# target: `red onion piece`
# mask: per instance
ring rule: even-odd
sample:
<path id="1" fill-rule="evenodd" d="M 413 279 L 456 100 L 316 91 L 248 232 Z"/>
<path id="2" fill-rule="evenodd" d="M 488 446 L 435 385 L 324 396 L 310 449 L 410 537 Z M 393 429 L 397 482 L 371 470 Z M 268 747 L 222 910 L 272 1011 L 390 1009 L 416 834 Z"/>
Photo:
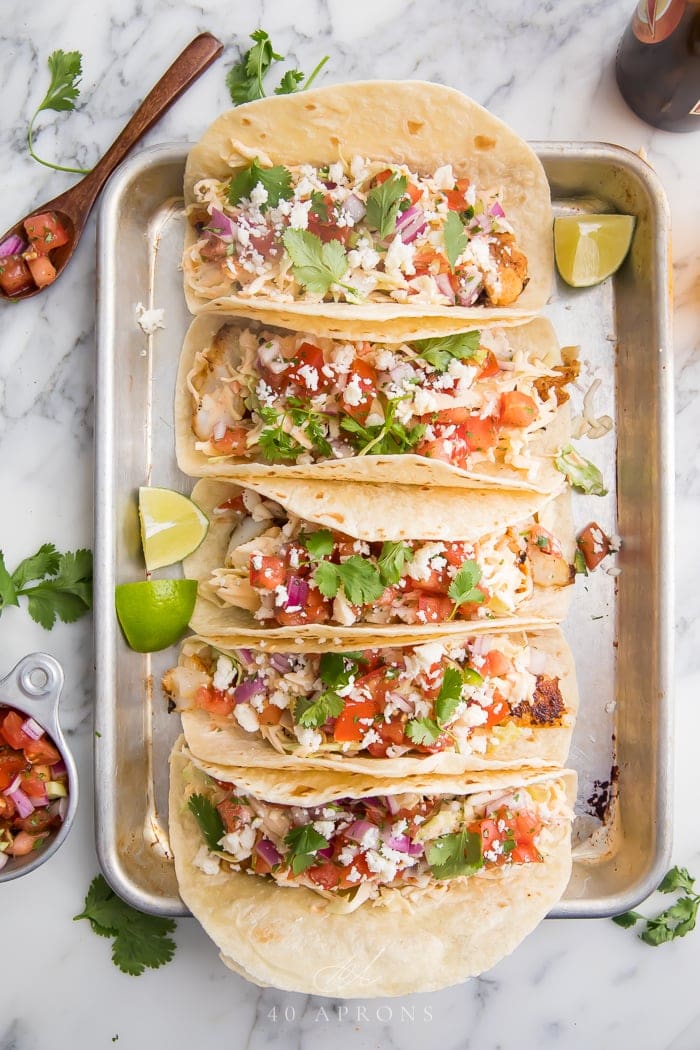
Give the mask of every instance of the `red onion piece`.
<path id="1" fill-rule="evenodd" d="M 250 649 L 244 648 L 238 650 L 238 654 L 241 660 L 244 664 L 249 665 L 254 662 L 254 658 Z"/>
<path id="2" fill-rule="evenodd" d="M 261 678 L 257 677 L 247 680 L 242 683 L 234 690 L 233 696 L 235 704 L 247 702 L 254 696 L 266 691 L 265 683 Z"/>
<path id="3" fill-rule="evenodd" d="M 67 775 L 67 768 L 62 758 L 59 761 L 50 767 L 51 775 L 51 780 L 56 780 Z"/>
<path id="4" fill-rule="evenodd" d="M 289 580 L 287 586 L 288 597 L 285 606 L 285 610 L 299 608 L 303 608 L 306 602 L 309 591 L 309 587 L 307 582 L 293 575 Z"/>
<path id="5" fill-rule="evenodd" d="M 33 797 L 31 800 L 35 809 L 49 806 L 50 802 L 47 793 L 42 796 L 38 797 Z"/>
<path id="6" fill-rule="evenodd" d="M 489 209 L 489 215 L 500 218 L 505 218 L 505 213 L 502 208 L 499 202 L 495 201 Z"/>
<path id="7" fill-rule="evenodd" d="M 282 653 L 273 653 L 270 658 L 270 665 L 281 674 L 287 674 L 292 668 L 292 657 L 290 654 Z"/>
<path id="8" fill-rule="evenodd" d="M 415 843 L 406 835 L 390 836 L 386 841 L 388 846 L 398 852 L 409 854 L 411 856 L 420 856 L 423 852 L 423 846 L 419 843 Z"/>
<path id="9" fill-rule="evenodd" d="M 413 704 L 405 697 L 400 693 L 396 691 L 391 691 L 386 693 L 386 700 L 391 702 L 392 705 L 402 711 L 409 713 L 413 711 Z M 389 800 L 387 796 L 387 805 Z M 391 809 L 389 806 L 389 810 L 391 813 Z"/>
<path id="10" fill-rule="evenodd" d="M 457 293 L 457 299 L 461 306 L 471 306 L 477 301 L 482 289 L 482 279 L 471 278 L 464 289 L 461 288 Z"/>
<path id="11" fill-rule="evenodd" d="M 274 866 L 281 862 L 281 856 L 273 842 L 268 839 L 264 838 L 258 841 L 255 846 L 255 852 L 267 863 Z"/>
<path id="12" fill-rule="evenodd" d="M 354 821 L 344 832 L 344 835 L 351 840 L 361 844 L 365 835 L 371 828 L 376 827 L 370 821 L 364 820 Z"/>
<path id="13" fill-rule="evenodd" d="M 451 305 L 455 305 L 455 294 L 447 274 L 439 273 L 434 276 L 435 282 L 441 294 L 447 297 L 450 301 Z"/>
<path id="14" fill-rule="evenodd" d="M 0 244 L 0 258 L 15 254 L 21 253 L 25 249 L 26 245 L 20 236 L 15 233 Z"/>
<path id="15" fill-rule="evenodd" d="M 401 238 L 404 244 L 412 243 L 421 232 L 426 228 L 427 224 L 424 213 L 421 207 L 417 205 L 413 205 L 404 212 L 398 219 L 396 225 L 396 232 L 400 233 Z"/>
<path id="16" fill-rule="evenodd" d="M 19 789 L 21 785 L 21 780 L 19 774 L 17 774 L 9 786 L 3 791 L 3 795 L 8 796 L 13 792 Z"/>
<path id="17" fill-rule="evenodd" d="M 33 718 L 29 717 L 22 723 L 21 727 L 22 731 L 34 740 L 39 740 L 44 735 L 45 731 Z"/>
<path id="18" fill-rule="evenodd" d="M 470 648 L 473 655 L 484 656 L 493 647 L 493 643 L 488 635 L 480 635 L 473 638 L 470 643 Z"/>
<path id="19" fill-rule="evenodd" d="M 12 801 L 16 807 L 19 817 L 24 818 L 30 815 L 33 811 L 35 807 L 31 800 L 19 786 L 16 790 L 10 791 L 9 789 L 4 792 Z"/>
<path id="20" fill-rule="evenodd" d="M 317 851 L 318 856 L 321 856 L 328 859 L 332 858 L 334 850 L 333 846 L 329 845 L 329 846 L 324 848 Z"/>
<path id="21" fill-rule="evenodd" d="M 231 239 L 233 236 L 233 225 L 231 221 L 223 212 L 216 208 L 212 208 L 211 218 L 208 224 L 208 229 L 214 233 L 222 239 Z"/>

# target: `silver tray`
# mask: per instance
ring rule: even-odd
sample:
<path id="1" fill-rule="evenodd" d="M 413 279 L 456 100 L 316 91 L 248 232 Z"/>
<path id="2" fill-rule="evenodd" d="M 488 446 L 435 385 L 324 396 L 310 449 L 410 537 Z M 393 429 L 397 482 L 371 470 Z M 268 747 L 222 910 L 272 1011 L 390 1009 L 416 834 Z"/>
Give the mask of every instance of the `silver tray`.
<path id="1" fill-rule="evenodd" d="M 672 374 L 668 206 L 658 180 L 646 164 L 627 150 L 603 144 L 546 143 L 534 144 L 549 176 L 556 213 L 620 211 L 638 216 L 631 255 L 616 276 L 593 289 L 575 291 L 558 282 L 547 309 L 563 345 L 578 344 L 587 367 L 574 400 L 575 413 L 594 376 L 602 379 L 594 411 L 614 417 L 615 429 L 602 439 L 576 442 L 582 453 L 602 466 L 609 492 L 605 498 L 573 496 L 577 527 L 593 519 L 624 538 L 617 577 L 599 570 L 586 580 L 578 579 L 573 610 L 564 627 L 575 654 L 582 702 L 569 762 L 579 773 L 573 876 L 554 917 L 602 917 L 633 907 L 656 887 L 670 860 L 671 836 L 673 545 Z M 163 672 L 176 661 L 176 650 L 142 656 L 127 648 L 114 612 L 114 585 L 144 577 L 136 507 L 138 486 L 150 483 L 189 492 L 193 482 L 180 473 L 174 459 L 173 408 L 174 382 L 182 338 L 191 319 L 185 308 L 179 268 L 184 222 L 180 195 L 187 147 L 181 144 L 147 149 L 125 163 L 111 179 L 103 197 L 98 224 L 98 344 L 96 426 L 95 624 L 97 683 L 95 760 L 97 849 L 106 878 L 122 897 L 145 912 L 174 916 L 188 914 L 178 895 L 167 835 L 167 755 L 179 731 L 179 718 L 169 715 L 159 683 Z M 136 303 L 165 309 L 165 328 L 147 337 L 136 324 Z"/>

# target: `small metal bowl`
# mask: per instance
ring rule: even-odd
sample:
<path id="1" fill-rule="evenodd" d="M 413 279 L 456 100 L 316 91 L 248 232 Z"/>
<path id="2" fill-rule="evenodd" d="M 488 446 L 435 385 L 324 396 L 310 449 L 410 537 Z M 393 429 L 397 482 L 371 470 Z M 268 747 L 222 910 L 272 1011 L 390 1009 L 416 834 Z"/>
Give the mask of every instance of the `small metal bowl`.
<path id="1" fill-rule="evenodd" d="M 68 806 L 62 825 L 47 841 L 46 845 L 24 856 L 11 858 L 0 871 L 0 884 L 31 872 L 50 858 L 60 847 L 68 835 L 74 822 L 78 801 L 78 783 L 77 768 L 72 754 L 66 743 L 58 721 L 58 706 L 64 679 L 62 667 L 52 656 L 42 653 L 33 653 L 24 657 L 0 683 L 0 707 L 12 707 L 21 713 L 32 717 L 45 731 L 58 750 L 66 767 L 68 776 Z"/>

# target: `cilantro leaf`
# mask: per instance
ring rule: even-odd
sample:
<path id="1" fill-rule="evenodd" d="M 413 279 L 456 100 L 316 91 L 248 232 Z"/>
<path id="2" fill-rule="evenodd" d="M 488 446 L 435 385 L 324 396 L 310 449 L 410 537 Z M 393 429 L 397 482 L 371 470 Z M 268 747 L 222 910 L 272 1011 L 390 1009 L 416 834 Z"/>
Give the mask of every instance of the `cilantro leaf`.
<path id="1" fill-rule="evenodd" d="M 272 462 L 279 460 L 294 460 L 305 451 L 304 447 L 294 438 L 290 434 L 286 433 L 281 425 L 276 427 L 268 427 L 261 432 L 258 438 L 258 444 L 265 458 Z"/>
<path id="2" fill-rule="evenodd" d="M 438 723 L 442 726 L 450 721 L 462 699 L 462 690 L 464 683 L 462 675 L 456 667 L 448 667 L 445 671 L 442 684 L 435 703 L 435 712 Z"/>
<path id="3" fill-rule="evenodd" d="M 327 438 L 327 424 L 324 416 L 314 410 L 297 398 L 289 397 L 291 419 L 295 425 L 304 429 L 315 447 L 325 456 L 332 456 L 332 448 Z"/>
<path id="4" fill-rule="evenodd" d="M 0 612 L 6 605 L 19 605 L 18 597 L 14 583 L 5 565 L 3 553 L 4 552 L 0 551 Z"/>
<path id="5" fill-rule="evenodd" d="M 485 595 L 477 586 L 482 574 L 478 563 L 474 560 L 466 560 L 453 579 L 448 591 L 448 595 L 456 605 L 452 615 L 456 613 L 456 608 L 465 603 L 482 604 L 485 599 Z"/>
<path id="6" fill-rule="evenodd" d="M 393 455 L 409 452 L 418 444 L 425 432 L 425 424 L 417 424 L 409 429 L 395 419 L 399 398 L 386 402 L 384 424 L 378 425 L 364 426 L 350 416 L 343 417 L 340 424 L 341 428 L 350 434 L 350 440 L 360 455 Z"/>
<path id="7" fill-rule="evenodd" d="M 257 29 L 250 35 L 255 44 L 231 67 L 226 77 L 226 82 L 232 102 L 236 105 L 256 100 L 265 96 L 262 80 L 273 61 L 282 61 L 284 56 L 275 52 L 268 34 L 262 29 Z"/>
<path id="8" fill-rule="evenodd" d="M 421 356 L 439 372 L 445 372 L 453 359 L 460 360 L 472 360 L 478 365 L 482 365 L 486 357 L 487 351 L 480 347 L 480 331 L 470 331 L 447 336 L 418 340 L 412 344 Z"/>
<path id="9" fill-rule="evenodd" d="M 366 208 L 366 218 L 368 225 L 378 231 L 380 239 L 384 239 L 395 230 L 400 201 L 406 193 L 407 185 L 407 178 L 394 173 L 380 185 L 371 190 L 367 197 Z"/>
<path id="10" fill-rule="evenodd" d="M 59 570 L 60 557 L 54 545 L 49 543 L 42 545 L 34 555 L 24 559 L 11 576 L 16 589 L 21 589 L 27 582 L 41 579 L 47 575 L 56 575 Z"/>
<path id="11" fill-rule="evenodd" d="M 58 573 L 33 586 L 23 588 L 17 593 L 28 598 L 28 612 L 34 620 L 46 629 L 50 629 L 54 626 L 57 616 L 62 622 L 69 623 L 78 619 L 92 607 L 92 553 L 88 550 L 82 549 L 75 552 L 68 552 L 58 555 Z"/>
<path id="12" fill-rule="evenodd" d="M 480 836 L 476 832 L 463 831 L 441 836 L 431 843 L 426 851 L 426 856 L 433 875 L 439 879 L 446 879 L 473 874 L 483 866 L 483 860 Z"/>
<path id="13" fill-rule="evenodd" d="M 360 652 L 344 653 L 327 652 L 321 655 L 319 667 L 319 674 L 325 685 L 334 690 L 346 687 L 349 683 L 351 678 L 356 678 L 359 672 L 359 664 L 366 663 L 366 659 Z"/>
<path id="14" fill-rule="evenodd" d="M 378 570 L 372 563 L 358 555 L 352 555 L 336 567 L 347 598 L 353 604 L 360 605 L 372 602 L 379 598 L 385 589 Z"/>
<path id="15" fill-rule="evenodd" d="M 413 559 L 413 551 L 410 546 L 400 541 L 396 542 L 385 541 L 383 544 L 378 561 L 379 569 L 383 582 L 388 586 L 399 582 L 404 566 Z"/>
<path id="16" fill-rule="evenodd" d="M 328 206 L 326 200 L 325 195 L 319 191 L 313 190 L 311 196 L 312 205 L 311 203 L 310 214 L 316 216 L 320 222 L 329 222 Z"/>
<path id="17" fill-rule="evenodd" d="M 86 918 L 96 934 L 113 938 L 112 962 L 124 972 L 136 976 L 142 974 L 145 968 L 158 968 L 171 960 L 175 950 L 175 942 L 167 935 L 176 929 L 174 920 L 143 914 L 122 901 L 110 888 L 103 876 L 99 875 L 92 881 L 85 899 L 83 911 L 74 917 L 74 921 Z"/>
<path id="18" fill-rule="evenodd" d="M 635 925 L 638 920 L 643 920 L 644 916 L 635 911 L 629 911 L 613 917 L 612 921 L 623 928 L 630 928 Z"/>
<path id="19" fill-rule="evenodd" d="M 331 555 L 334 545 L 333 533 L 329 530 L 320 530 L 313 533 L 300 535 L 299 540 L 305 547 L 312 558 L 317 559 Z"/>
<path id="20" fill-rule="evenodd" d="M 265 30 L 257 29 L 251 35 L 254 44 L 231 68 L 225 78 L 232 102 L 236 105 L 256 100 L 265 97 L 263 79 L 273 62 L 282 61 L 284 56 L 275 52 L 269 36 Z M 282 78 L 279 85 L 274 89 L 274 94 L 287 94 L 297 92 L 306 75 L 297 70 L 289 70 Z M 309 87 L 330 57 L 324 56 L 306 80 L 303 91 Z"/>
<path id="21" fill-rule="evenodd" d="M 700 900 L 700 896 L 694 892 L 695 878 L 689 874 L 687 869 L 676 866 L 668 871 L 658 887 L 658 892 L 669 893 L 677 891 L 685 891 L 686 895 L 680 897 L 669 907 L 656 916 L 649 918 L 633 910 L 613 917 L 615 923 L 624 928 L 630 928 L 640 921 L 645 921 L 645 927 L 639 935 L 640 939 L 651 946 L 656 946 L 686 935 L 695 928 Z"/>
<path id="22" fill-rule="evenodd" d="M 220 814 L 210 799 L 200 794 L 193 794 L 188 801 L 188 807 L 195 818 L 208 847 L 212 852 L 221 849 L 219 843 L 225 832 L 224 824 Z"/>
<path id="23" fill-rule="evenodd" d="M 606 495 L 608 490 L 605 488 L 601 471 L 591 462 L 582 457 L 570 444 L 561 449 L 558 455 L 553 459 L 557 469 L 566 476 L 572 487 L 586 493 L 601 496 Z"/>
<path id="24" fill-rule="evenodd" d="M 456 263 L 459 258 L 467 247 L 468 238 L 463 224 L 457 213 L 449 210 L 443 231 L 446 254 L 452 271 L 454 272 Z"/>
<path id="25" fill-rule="evenodd" d="M 315 699 L 308 697 L 303 697 L 298 700 L 294 709 L 294 718 L 296 722 L 306 728 L 317 728 L 325 724 L 328 719 L 338 717 L 344 708 L 346 702 L 335 692 L 331 690 L 323 693 Z"/>
<path id="26" fill-rule="evenodd" d="M 414 743 L 425 746 L 429 746 L 435 743 L 441 734 L 441 728 L 435 721 L 428 718 L 411 719 L 406 724 L 405 733 Z"/>
<path id="27" fill-rule="evenodd" d="M 234 205 L 244 198 L 249 199 L 253 190 L 258 184 L 262 185 L 267 192 L 267 200 L 260 205 L 260 212 L 277 207 L 281 199 L 288 200 L 293 196 L 293 189 L 291 183 L 291 172 L 282 165 L 278 165 L 266 168 L 259 165 L 255 157 L 248 166 L 240 169 L 232 176 L 228 188 L 228 200 L 230 204 Z"/>
<path id="28" fill-rule="evenodd" d="M 274 89 L 274 93 L 278 95 L 289 94 L 297 92 L 300 84 L 304 81 L 305 76 L 304 73 L 298 70 L 289 70 L 283 76 L 278 86 Z"/>
<path id="29" fill-rule="evenodd" d="M 312 823 L 292 828 L 285 837 L 284 841 L 290 848 L 287 860 L 291 859 L 292 870 L 295 875 L 299 874 L 315 863 L 317 850 L 327 848 L 329 844 L 325 837 L 316 831 Z"/>
<path id="30" fill-rule="evenodd" d="M 339 566 L 329 561 L 321 561 L 317 567 L 314 574 L 314 581 L 315 585 L 324 597 L 329 598 L 335 597 L 339 590 L 342 582 L 338 571 Z"/>
<path id="31" fill-rule="evenodd" d="M 694 879 L 689 873 L 687 869 L 675 866 L 668 872 L 658 887 L 658 892 L 667 893 L 682 889 L 690 893 L 694 893 Z"/>
<path id="32" fill-rule="evenodd" d="M 33 143 L 33 129 L 38 114 L 46 109 L 58 112 L 74 110 L 76 101 L 79 95 L 79 86 L 82 74 L 82 54 L 78 51 L 65 52 L 59 49 L 51 53 L 48 59 L 48 67 L 51 77 L 49 87 L 44 98 L 35 111 L 28 126 L 27 139 L 28 150 L 33 159 L 45 166 L 53 169 L 73 173 L 86 174 L 91 170 L 74 167 L 66 167 L 44 160 L 35 153 Z"/>
<path id="33" fill-rule="evenodd" d="M 315 234 L 302 230 L 287 229 L 283 236 L 283 243 L 292 261 L 294 277 L 311 292 L 325 295 L 331 286 L 340 282 L 347 269 L 347 258 L 345 250 L 340 241 L 334 240 L 324 243 Z"/>

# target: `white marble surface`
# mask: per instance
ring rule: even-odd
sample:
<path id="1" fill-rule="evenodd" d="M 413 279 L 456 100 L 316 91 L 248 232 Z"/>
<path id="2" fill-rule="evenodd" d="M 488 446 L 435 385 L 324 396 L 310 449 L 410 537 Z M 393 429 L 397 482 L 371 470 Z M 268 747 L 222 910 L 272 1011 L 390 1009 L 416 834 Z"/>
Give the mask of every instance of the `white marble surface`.
<path id="1" fill-rule="evenodd" d="M 4 0 L 0 45 L 0 157 L 4 158 L 0 227 L 72 184 L 74 177 L 50 172 L 31 161 L 23 145 L 27 121 L 46 87 L 45 59 L 55 47 L 84 53 L 83 93 L 77 114 L 49 119 L 38 141 L 42 153 L 92 164 L 106 148 L 145 92 L 194 33 L 208 28 L 228 44 L 225 55 L 147 137 L 147 143 L 194 139 L 228 102 L 223 74 L 252 29 L 261 24 L 271 33 L 275 46 L 308 71 L 324 52 L 332 56 L 321 83 L 372 77 L 433 79 L 465 90 L 530 139 L 598 139 L 644 150 L 666 185 L 674 220 L 677 430 L 677 726 L 674 860 L 700 875 L 695 744 L 700 730 L 700 563 L 694 553 L 700 499 L 697 338 L 700 291 L 698 167 L 700 135 L 670 135 L 645 126 L 627 110 L 616 91 L 611 67 L 615 47 L 634 0 L 568 0 L 558 3 L 444 0 L 440 5 L 394 0 L 326 0 L 172 3 L 162 0 L 37 0 L 31 5 Z M 91 773 L 93 678 L 89 619 L 45 633 L 22 611 L 10 608 L 0 621 L 0 673 L 29 651 L 43 647 L 63 661 L 67 682 L 63 717 L 79 762 L 83 791 L 77 828 L 53 861 L 26 878 L 0 887 L 0 1050 L 168 1046 L 178 1050 L 200 1042 L 236 1048 L 350 1046 L 525 1048 L 631 1045 L 640 1048 L 695 1050 L 700 1044 L 697 986 L 700 934 L 654 950 L 606 920 L 545 921 L 516 953 L 484 977 L 452 990 L 399 1001 L 337 1002 L 254 988 L 229 973 L 194 920 L 178 923 L 176 960 L 135 980 L 111 966 L 108 943 L 72 920 L 97 869 L 92 824 Z M 38 300 L 0 308 L 0 546 L 13 564 L 49 539 L 63 549 L 91 544 L 93 508 L 94 218 L 68 274 Z"/>

